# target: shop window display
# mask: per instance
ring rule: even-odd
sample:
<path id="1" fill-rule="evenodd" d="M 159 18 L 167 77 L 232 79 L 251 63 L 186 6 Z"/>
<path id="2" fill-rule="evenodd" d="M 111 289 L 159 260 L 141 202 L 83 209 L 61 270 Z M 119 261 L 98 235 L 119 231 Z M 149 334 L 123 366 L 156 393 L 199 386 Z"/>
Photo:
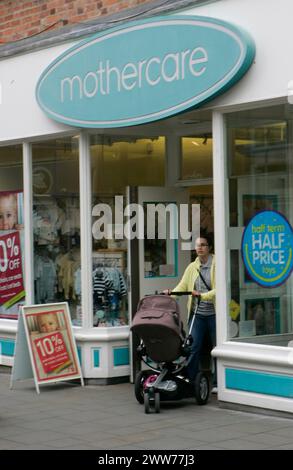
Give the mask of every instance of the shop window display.
<path id="1" fill-rule="evenodd" d="M 192 187 L 189 189 L 190 195 L 190 204 L 199 204 L 200 208 L 200 226 L 203 231 L 208 234 L 213 238 L 214 236 L 214 213 L 213 190 L 213 184 L 208 184 L 208 185 Z"/>
<path id="2" fill-rule="evenodd" d="M 173 277 L 178 275 L 177 240 L 171 237 L 170 226 L 170 222 L 176 217 L 174 210 L 166 213 L 166 218 L 159 215 L 155 216 L 153 231 L 154 229 L 153 238 L 149 238 L 147 231 L 148 207 L 153 206 L 153 203 L 144 203 L 144 219 L 145 223 L 144 232 L 144 278 L 169 277 Z M 161 205 L 167 207 L 168 203 L 161 203 Z M 149 213 L 152 214 L 152 209 Z"/>
<path id="3" fill-rule="evenodd" d="M 110 250 L 99 250 L 93 254 L 93 284 L 94 306 L 94 326 L 121 326 L 128 324 L 127 307 L 127 294 L 125 257 L 126 253 L 124 250 L 118 251 L 114 251 Z"/>
<path id="4" fill-rule="evenodd" d="M 292 141 L 293 137 L 289 106 L 285 104 L 276 106 L 228 114 L 227 119 L 228 132 L 227 147 L 229 182 L 229 206 L 230 230 L 229 234 L 230 278 L 228 295 L 230 302 L 228 329 L 230 339 L 251 342 L 286 346 L 293 337 L 292 297 L 293 279 L 292 273 L 288 271 L 288 275 L 278 282 L 278 277 L 269 274 L 276 271 L 274 256 L 285 256 L 289 248 L 285 246 L 285 251 L 281 251 L 281 246 L 278 241 L 285 239 L 284 226 L 274 222 L 279 216 L 293 225 L 293 212 Z M 244 244 L 244 234 L 247 229 L 251 230 L 251 248 Z M 254 222 L 268 216 L 268 224 Z M 256 273 L 255 266 L 259 266 L 261 275 Z M 248 273 L 248 261 L 251 271 Z"/>
<path id="5" fill-rule="evenodd" d="M 180 179 L 183 180 L 191 180 L 208 179 L 213 177 L 213 150 L 212 127 L 212 119 L 211 112 L 202 110 L 197 113 L 202 122 L 198 125 L 199 121 L 193 123 L 199 128 L 197 133 L 181 137 L 180 142 L 180 160 L 181 164 Z M 192 126 L 193 122 L 187 120 L 187 124 Z"/>
<path id="6" fill-rule="evenodd" d="M 68 301 L 73 324 L 81 326 L 82 322 L 81 301 L 80 233 L 79 175 L 78 162 L 78 139 L 70 138 L 54 141 L 44 142 L 32 145 L 33 165 L 33 218 L 34 240 L 34 271 L 35 303 L 39 304 L 64 301 Z"/>
<path id="7" fill-rule="evenodd" d="M 23 211 L 22 148 L 21 146 L 0 147 L 0 185 L 1 189 L 0 196 L 0 318 L 17 319 L 21 305 L 24 305 L 25 301 L 24 270 L 24 229 Z"/>
<path id="8" fill-rule="evenodd" d="M 165 170 L 165 139 L 161 137 L 144 138 L 133 136 L 108 136 L 92 135 L 91 140 L 92 191 L 93 231 L 93 322 L 95 327 L 116 327 L 128 325 L 129 321 L 128 308 L 127 259 L 127 241 L 123 235 L 118 238 L 116 233 L 122 228 L 116 226 L 112 238 L 98 236 L 95 229 L 97 208 L 100 204 L 107 206 L 113 215 L 115 214 L 115 196 L 119 196 L 122 201 L 122 212 L 126 205 L 126 186 L 163 186 Z M 114 229 L 115 220 L 111 220 L 107 227 L 99 227 L 107 233 L 107 228 Z"/>

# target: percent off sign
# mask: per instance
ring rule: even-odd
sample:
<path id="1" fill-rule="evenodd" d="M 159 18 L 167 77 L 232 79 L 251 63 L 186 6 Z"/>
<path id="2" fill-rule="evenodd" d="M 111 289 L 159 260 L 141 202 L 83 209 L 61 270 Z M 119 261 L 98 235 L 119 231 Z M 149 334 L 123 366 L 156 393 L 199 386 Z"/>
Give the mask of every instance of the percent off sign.
<path id="1" fill-rule="evenodd" d="M 2 252 L 2 256 L 0 256 L 0 272 L 6 272 L 8 268 L 12 271 L 20 266 L 20 259 L 18 256 L 20 252 L 19 244 L 16 243 L 16 235 L 5 237 L 0 238 L 0 254 Z"/>
<path id="2" fill-rule="evenodd" d="M 20 237 L 19 232 L 15 231 L 0 236 L 0 282 L 1 286 L 0 293 L 0 305 L 4 305 L 6 309 L 10 307 L 25 296 L 23 281 L 22 264 Z"/>
<path id="3" fill-rule="evenodd" d="M 62 337 L 57 334 L 56 335 L 50 336 L 36 342 L 36 346 L 38 347 L 41 352 L 42 357 L 46 357 L 47 355 L 51 355 L 62 350 L 64 343 Z"/>

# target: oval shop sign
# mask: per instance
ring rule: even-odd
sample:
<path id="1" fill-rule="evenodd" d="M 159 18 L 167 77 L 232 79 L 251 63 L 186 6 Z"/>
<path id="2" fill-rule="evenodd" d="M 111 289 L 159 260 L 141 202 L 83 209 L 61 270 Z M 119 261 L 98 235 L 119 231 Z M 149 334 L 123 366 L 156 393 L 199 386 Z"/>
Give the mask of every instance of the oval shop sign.
<path id="1" fill-rule="evenodd" d="M 254 43 L 247 33 L 231 24 L 214 18 L 187 16 L 175 16 L 171 17 L 160 17 L 129 23 L 96 35 L 78 44 L 57 58 L 42 74 L 37 85 L 36 94 L 38 103 L 48 116 L 57 121 L 78 127 L 109 128 L 128 126 L 159 120 L 199 105 L 231 87 L 248 69 L 253 61 L 255 50 Z"/>
<path id="2" fill-rule="evenodd" d="M 265 210 L 258 213 L 250 220 L 243 233 L 241 251 L 242 249 L 242 257 L 246 268 L 253 281 L 263 287 L 275 287 L 284 283 L 291 274 L 293 267 L 293 258 L 292 254 L 293 246 L 293 231 L 291 226 L 287 219 L 277 211 L 271 210 Z"/>

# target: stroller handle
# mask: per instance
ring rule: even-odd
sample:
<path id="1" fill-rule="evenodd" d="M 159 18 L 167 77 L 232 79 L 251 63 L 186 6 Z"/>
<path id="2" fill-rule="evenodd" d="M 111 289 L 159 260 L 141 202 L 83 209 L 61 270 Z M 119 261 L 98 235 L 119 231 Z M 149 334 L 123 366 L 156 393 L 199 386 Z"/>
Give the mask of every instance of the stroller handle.
<path id="1" fill-rule="evenodd" d="M 164 292 L 160 293 L 166 295 L 172 295 L 181 296 L 188 295 L 192 295 L 192 291 L 171 291 L 167 294 L 165 294 Z"/>
<path id="2" fill-rule="evenodd" d="M 170 295 L 182 296 L 187 295 L 192 295 L 192 291 L 184 291 L 178 292 L 174 291 L 173 293 L 171 290 Z"/>

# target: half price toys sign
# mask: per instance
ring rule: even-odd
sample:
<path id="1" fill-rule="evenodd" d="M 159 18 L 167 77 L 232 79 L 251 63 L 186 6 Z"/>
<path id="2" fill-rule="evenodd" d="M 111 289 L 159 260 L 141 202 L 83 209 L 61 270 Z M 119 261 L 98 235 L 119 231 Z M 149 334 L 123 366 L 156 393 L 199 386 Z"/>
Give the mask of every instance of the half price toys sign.
<path id="1" fill-rule="evenodd" d="M 242 257 L 246 269 L 253 281 L 261 286 L 270 288 L 278 286 L 286 282 L 293 269 L 293 230 L 289 222 L 283 214 L 273 210 L 265 210 L 259 212 L 251 218 L 244 231 L 242 241 Z"/>

